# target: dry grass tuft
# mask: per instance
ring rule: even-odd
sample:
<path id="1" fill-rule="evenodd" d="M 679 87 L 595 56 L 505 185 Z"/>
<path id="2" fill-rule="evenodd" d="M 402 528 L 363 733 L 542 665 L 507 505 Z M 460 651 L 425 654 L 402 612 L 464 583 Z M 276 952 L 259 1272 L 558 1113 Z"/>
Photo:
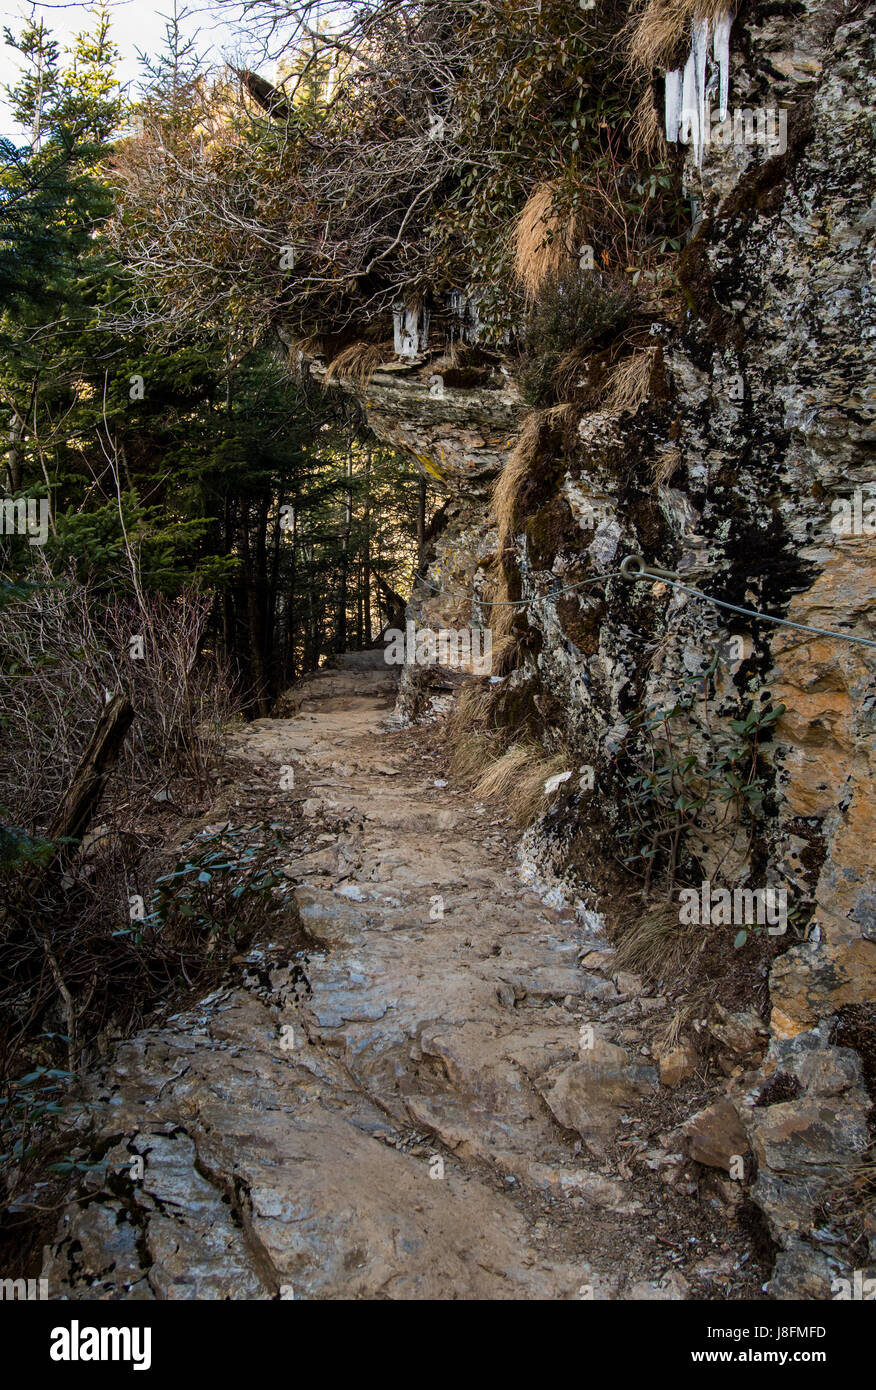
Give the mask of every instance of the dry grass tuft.
<path id="1" fill-rule="evenodd" d="M 684 1034 L 688 1034 L 693 1023 L 709 1014 L 715 995 L 714 981 L 709 981 L 704 985 L 697 985 L 680 997 L 672 1014 L 655 1039 L 655 1053 L 668 1052 L 678 1046 Z"/>
<path id="2" fill-rule="evenodd" d="M 868 1236 L 876 1219 L 876 1151 L 872 1146 L 857 1161 L 847 1162 L 838 1161 L 826 1167 L 834 1170 L 836 1176 L 822 1200 L 822 1209 L 827 1219 L 838 1218 L 845 1224 L 862 1228 L 861 1235 Z"/>
<path id="3" fill-rule="evenodd" d="M 533 301 L 547 278 L 559 278 L 577 266 L 580 245 L 586 234 L 574 215 L 563 216 L 556 207 L 556 186 L 546 181 L 536 187 L 516 220 L 512 232 L 515 272 L 528 300 Z"/>
<path id="4" fill-rule="evenodd" d="M 574 346 L 562 355 L 552 375 L 552 380 L 559 397 L 566 400 L 590 386 L 589 378 L 591 373 L 590 360 L 593 354 L 587 347 Z"/>
<path id="5" fill-rule="evenodd" d="M 492 601 L 489 618 L 491 637 L 492 674 L 503 675 L 514 669 L 517 664 L 520 642 L 515 623 L 521 610 L 511 596 L 508 574 L 500 558 L 497 567 L 496 591 Z"/>
<path id="6" fill-rule="evenodd" d="M 519 743 L 511 746 L 497 759 L 492 760 L 474 786 L 473 795 L 479 800 L 502 800 L 516 826 L 522 828 L 529 824 L 547 809 L 551 798 L 544 791 L 544 784 L 547 779 L 566 769 L 568 758 L 565 752 L 551 754 L 536 743 Z"/>
<path id="7" fill-rule="evenodd" d="M 543 429 L 547 412 L 538 410 L 528 415 L 524 420 L 520 434 L 492 490 L 492 505 L 500 536 L 503 541 L 513 533 L 517 500 L 522 486 L 535 467 L 543 446 Z"/>
<path id="8" fill-rule="evenodd" d="M 336 381 L 349 380 L 366 384 L 375 371 L 391 354 L 392 348 L 362 341 L 357 341 L 345 348 L 333 359 L 326 372 L 324 380 L 326 384 Z"/>
<path id="9" fill-rule="evenodd" d="M 655 346 L 636 353 L 623 361 L 609 373 L 605 385 L 604 409 L 614 413 L 625 411 L 635 412 L 648 396 L 658 351 Z"/>
<path id="10" fill-rule="evenodd" d="M 667 486 L 677 471 L 682 461 L 682 452 L 675 446 L 668 446 L 659 450 L 651 465 L 652 479 L 657 486 Z"/>
<path id="11" fill-rule="evenodd" d="M 469 786 L 501 752 L 500 735 L 493 725 L 493 711 L 498 695 L 497 689 L 486 681 L 473 679 L 463 685 L 448 721 L 448 734 L 451 747 L 451 770 L 453 777 Z"/>
<path id="12" fill-rule="evenodd" d="M 462 687 L 448 721 L 448 730 L 452 739 L 458 739 L 476 730 L 481 730 L 487 727 L 496 698 L 495 688 L 485 681 L 474 679 L 465 683 Z"/>
<path id="13" fill-rule="evenodd" d="M 569 404 L 562 404 L 548 409 L 533 412 L 525 418 L 519 437 L 493 488 L 492 497 L 493 513 L 499 529 L 500 551 L 504 548 L 515 527 L 517 501 L 523 484 L 532 473 L 547 444 L 551 430 L 570 421 L 575 413 Z"/>
<path id="14" fill-rule="evenodd" d="M 505 613 L 509 616 L 498 624 L 492 619 L 493 640 L 492 645 L 492 674 L 503 675 L 515 669 L 519 662 L 520 639 L 517 633 L 510 629 L 518 610 L 509 606 L 497 611 Z"/>
<path id="15" fill-rule="evenodd" d="M 517 508 L 521 490 L 549 446 L 553 431 L 558 427 L 570 424 L 576 417 L 575 408 L 568 403 L 529 413 L 524 421 L 520 434 L 493 488 L 492 506 L 499 533 L 496 592 L 490 614 L 493 670 L 495 674 L 503 674 L 515 666 L 519 645 L 515 627 L 519 608 L 515 606 L 511 597 L 504 561 L 515 529 Z"/>
<path id="16" fill-rule="evenodd" d="M 651 74 L 655 68 L 667 67 L 675 63 L 685 39 L 690 38 L 691 20 L 707 18 L 713 21 L 721 14 L 735 7 L 727 0 L 645 0 L 627 21 L 624 32 L 629 65 L 632 71 Z"/>
<path id="17" fill-rule="evenodd" d="M 625 969 L 656 979 L 679 977 L 692 963 L 707 943 L 707 935 L 700 927 L 679 923 L 677 907 L 671 906 L 644 913 L 626 926 L 616 943 L 618 968 Z"/>
<path id="18" fill-rule="evenodd" d="M 549 752 L 535 736 L 521 737 L 519 731 L 517 741 L 507 746 L 512 731 L 508 726 L 499 727 L 497 722 L 502 716 L 503 691 L 485 681 L 473 680 L 464 685 L 448 722 L 448 732 L 451 749 L 451 772 L 454 778 L 470 788 L 477 799 L 501 802 L 516 826 L 524 828 L 547 809 L 551 799 L 544 789 L 546 780 L 570 767 L 570 752 L 561 746 Z"/>
<path id="19" fill-rule="evenodd" d="M 287 364 L 293 373 L 303 373 L 306 377 L 309 373 L 310 359 L 324 355 L 324 345 L 320 336 L 312 336 L 305 337 L 293 337 L 284 340 Z"/>
<path id="20" fill-rule="evenodd" d="M 501 755 L 501 747 L 498 734 L 483 732 L 465 733 L 456 737 L 452 743 L 451 772 L 453 778 L 466 786 L 470 786 L 481 776 L 485 769 Z"/>
<path id="21" fill-rule="evenodd" d="M 650 83 L 637 103 L 629 124 L 631 158 L 635 161 L 662 162 L 667 158 L 667 145 Z"/>

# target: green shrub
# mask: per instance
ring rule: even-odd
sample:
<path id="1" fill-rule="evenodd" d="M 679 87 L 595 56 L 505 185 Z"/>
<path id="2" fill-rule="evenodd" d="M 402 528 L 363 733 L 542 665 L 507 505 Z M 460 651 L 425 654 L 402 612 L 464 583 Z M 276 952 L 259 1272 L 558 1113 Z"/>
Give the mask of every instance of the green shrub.
<path id="1" fill-rule="evenodd" d="M 595 270 L 585 271 L 549 278 L 543 285 L 527 317 L 524 330 L 525 348 L 524 364 L 519 376 L 520 389 L 525 399 L 533 405 L 551 405 L 556 399 L 554 376 L 561 360 L 570 350 L 582 351 L 596 347 L 619 331 L 629 320 L 634 305 L 634 291 L 625 279 Z"/>

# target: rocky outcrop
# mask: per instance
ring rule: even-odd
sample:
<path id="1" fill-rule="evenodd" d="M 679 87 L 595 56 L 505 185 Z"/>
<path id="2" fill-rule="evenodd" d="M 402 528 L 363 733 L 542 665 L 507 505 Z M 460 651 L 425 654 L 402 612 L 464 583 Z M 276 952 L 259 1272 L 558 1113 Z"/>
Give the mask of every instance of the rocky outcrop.
<path id="1" fill-rule="evenodd" d="M 526 409 L 511 375 L 500 369 L 478 373 L 486 379 L 481 386 L 445 386 L 445 359 L 436 359 L 384 364 L 373 373 L 364 387 L 354 380 L 340 380 L 336 385 L 356 397 L 369 427 L 380 438 L 419 461 L 436 480 L 453 484 L 456 492 L 481 486 L 497 474 L 514 442 Z M 324 380 L 326 367 L 318 360 L 310 366 L 313 377 Z"/>
<path id="2" fill-rule="evenodd" d="M 530 695 L 572 755 L 595 768 L 595 788 L 581 791 L 573 778 L 524 842 L 532 874 L 622 930 L 621 900 L 639 887 L 621 870 L 633 811 L 622 754 L 638 736 L 637 711 L 665 714 L 683 701 L 682 735 L 690 755 L 715 762 L 725 739 L 748 738 L 762 793 L 756 805 L 730 796 L 701 809 L 687 837 L 687 868 L 698 878 L 787 891 L 790 923 L 782 936 L 759 945 L 748 988 L 759 988 L 757 972 L 770 971 L 770 1048 L 759 1071 L 727 1035 L 715 1039 L 730 1085 L 751 1076 L 748 1096 L 779 1072 L 797 1077 L 799 1092 L 774 1106 L 733 1100 L 755 1156 L 751 1189 L 781 1250 L 773 1291 L 827 1293 L 842 1247 L 819 1235 L 812 1196 L 831 1164 L 848 1171 L 867 1147 L 865 1073 L 872 1078 L 876 900 L 873 872 L 876 648 L 729 613 L 660 580 L 631 582 L 617 573 L 626 555 L 641 555 L 687 585 L 731 604 L 875 642 L 872 605 L 876 535 L 860 523 L 845 534 L 835 518 L 873 484 L 873 388 L 868 366 L 876 333 L 873 10 L 805 0 L 792 14 L 755 2 L 735 24 L 731 48 L 731 105 L 786 107 L 788 148 L 770 158 L 755 146 L 707 149 L 702 174 L 687 170 L 699 217 L 678 267 L 684 310 L 651 326 L 655 361 L 648 400 L 630 412 L 585 412 L 550 464 L 528 478 L 510 542 L 522 612 L 514 624 L 519 660 L 505 686 Z M 497 533 L 486 501 L 486 485 L 507 457 L 523 412 L 510 380 L 493 392 L 429 392 L 430 362 L 387 379 L 377 375 L 361 397 L 372 429 L 416 458 L 447 488 L 446 522 L 411 602 L 410 617 L 434 627 L 484 621 L 496 580 Z M 578 1072 L 551 1091 L 563 1124 L 573 1119 Z M 858 1052 L 826 1044 L 851 1015 Z M 715 955 L 716 989 L 733 952 L 728 937 Z M 783 709 L 749 735 L 746 716 Z M 826 1072 L 812 1073 L 814 1047 Z"/>

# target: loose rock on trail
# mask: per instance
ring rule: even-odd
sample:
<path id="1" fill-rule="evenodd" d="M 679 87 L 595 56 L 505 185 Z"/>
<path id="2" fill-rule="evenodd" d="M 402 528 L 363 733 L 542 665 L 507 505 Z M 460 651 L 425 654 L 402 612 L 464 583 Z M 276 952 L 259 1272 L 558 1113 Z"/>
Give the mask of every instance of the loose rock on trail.
<path id="1" fill-rule="evenodd" d="M 546 906 L 519 878 L 506 821 L 445 783 L 435 731 L 401 729 L 393 717 L 394 675 L 361 655 L 303 681 L 284 701 L 290 716 L 260 720 L 232 732 L 229 752 L 263 773 L 294 767 L 295 789 L 277 794 L 268 814 L 279 820 L 287 797 L 303 814 L 302 842 L 286 864 L 298 900 L 269 941 L 255 942 L 230 978 L 194 1006 L 122 1043 L 86 1089 L 99 1128 L 94 1143 L 116 1177 L 70 1197 L 43 1265 L 54 1297 L 110 1299 L 431 1298 L 678 1298 L 719 1278 L 722 1298 L 742 1289 L 745 1243 L 680 1180 L 680 1156 L 654 1142 L 652 1130 L 664 1126 L 657 1070 L 639 1025 L 661 1011 L 661 999 L 636 998 L 612 969 L 609 943 L 581 927 L 574 912 Z M 225 820 L 236 800 L 230 787 L 205 823 Z"/>

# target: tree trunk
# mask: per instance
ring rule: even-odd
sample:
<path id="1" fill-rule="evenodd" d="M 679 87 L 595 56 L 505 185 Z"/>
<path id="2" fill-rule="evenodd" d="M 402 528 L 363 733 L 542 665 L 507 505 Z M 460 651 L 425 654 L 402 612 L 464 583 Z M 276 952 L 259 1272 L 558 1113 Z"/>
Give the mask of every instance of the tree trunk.
<path id="1" fill-rule="evenodd" d="M 370 530 L 371 519 L 370 502 L 370 484 L 372 453 L 370 443 L 366 451 L 364 516 L 363 581 L 362 579 L 364 620 L 365 629 L 364 633 L 365 645 L 370 647 L 373 640 L 371 604 L 371 575 Z"/>
<path id="2" fill-rule="evenodd" d="M 267 592 L 267 631 L 270 657 L 269 668 L 271 675 L 272 689 L 276 690 L 278 683 L 282 677 L 284 655 L 282 643 L 279 639 L 277 616 L 281 553 L 282 527 L 281 522 L 283 499 L 283 492 L 281 487 L 277 500 L 277 512 L 270 553 L 270 560 L 266 582 Z"/>
<path id="3" fill-rule="evenodd" d="M 353 464 L 352 441 L 349 441 L 345 465 L 346 480 L 345 497 L 345 516 L 342 540 L 340 584 L 335 639 L 335 649 L 339 654 L 346 650 L 348 641 L 347 624 L 347 611 L 349 564 L 349 549 L 352 524 L 352 480 Z"/>
<path id="4" fill-rule="evenodd" d="M 287 597 L 286 632 L 286 666 L 285 675 L 290 681 L 296 678 L 296 644 L 297 622 L 296 618 L 297 546 L 298 507 L 296 498 L 293 513 L 290 576 Z"/>
<path id="5" fill-rule="evenodd" d="M 243 583 L 247 622 L 247 643 L 250 671 L 250 697 L 248 703 L 249 708 L 255 710 L 257 717 L 263 717 L 268 714 L 267 683 L 263 657 L 264 649 L 262 627 L 262 614 L 258 583 L 253 561 L 249 530 L 249 507 L 247 501 L 243 499 L 241 506 L 240 546 L 243 572 Z"/>

